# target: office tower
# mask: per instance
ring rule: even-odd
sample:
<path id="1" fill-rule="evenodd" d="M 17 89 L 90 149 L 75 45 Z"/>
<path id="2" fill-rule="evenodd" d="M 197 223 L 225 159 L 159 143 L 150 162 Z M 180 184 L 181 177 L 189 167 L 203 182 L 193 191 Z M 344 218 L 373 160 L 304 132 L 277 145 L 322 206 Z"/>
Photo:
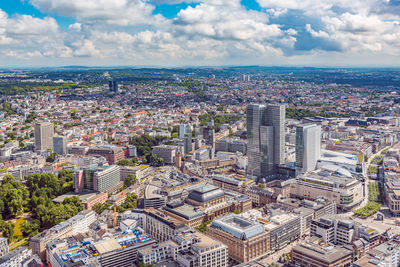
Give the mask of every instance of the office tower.
<path id="1" fill-rule="evenodd" d="M 53 150 L 53 144 L 54 126 L 52 122 L 43 122 L 39 123 L 35 123 L 35 151 Z"/>
<path id="2" fill-rule="evenodd" d="M 61 155 L 65 155 L 67 152 L 67 138 L 63 136 L 54 136 L 53 139 L 53 151 L 58 154 Z"/>
<path id="3" fill-rule="evenodd" d="M 192 151 L 193 150 L 192 143 L 192 135 L 191 133 L 187 133 L 185 134 L 184 145 L 184 151 L 185 155 L 186 155 Z"/>
<path id="4" fill-rule="evenodd" d="M 266 113 L 266 122 L 267 126 L 272 126 L 274 133 L 274 161 L 275 164 L 285 164 L 285 118 L 286 114 L 285 105 L 268 105 Z"/>
<path id="5" fill-rule="evenodd" d="M 109 90 L 112 92 L 118 92 L 118 82 L 116 81 L 109 81 Z"/>
<path id="6" fill-rule="evenodd" d="M 203 137 L 205 140 L 206 145 L 210 145 L 210 146 L 214 147 L 215 143 L 215 132 L 214 121 L 213 119 L 206 125 L 208 126 L 203 127 Z"/>
<path id="7" fill-rule="evenodd" d="M 188 128 L 186 124 L 180 124 L 179 127 L 179 138 L 181 139 L 185 138 L 185 134 L 187 133 Z"/>
<path id="8" fill-rule="evenodd" d="M 311 171 L 315 169 L 317 161 L 320 157 L 321 151 L 321 126 L 314 124 L 304 124 L 296 127 L 296 174 L 302 173 L 307 171 Z"/>
<path id="9" fill-rule="evenodd" d="M 285 105 L 268 105 L 250 104 L 246 107 L 247 121 L 247 132 L 248 146 L 247 150 L 248 156 L 248 166 L 246 171 L 248 175 L 259 178 L 266 177 L 274 174 L 276 166 L 284 163 L 285 157 L 284 151 L 285 131 Z"/>
<path id="10" fill-rule="evenodd" d="M 120 171 L 119 166 L 115 165 L 104 167 L 96 167 L 79 170 L 74 173 L 73 182 L 74 189 L 76 193 L 79 193 L 87 191 L 91 191 L 112 193 L 119 189 L 123 186 L 123 182 L 120 179 Z"/>

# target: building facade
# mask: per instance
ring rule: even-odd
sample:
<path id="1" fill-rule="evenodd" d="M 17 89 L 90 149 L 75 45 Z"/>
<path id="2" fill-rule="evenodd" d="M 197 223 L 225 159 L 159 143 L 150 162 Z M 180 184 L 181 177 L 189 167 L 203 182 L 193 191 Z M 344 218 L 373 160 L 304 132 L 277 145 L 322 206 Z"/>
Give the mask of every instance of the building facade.
<path id="1" fill-rule="evenodd" d="M 270 250 L 270 241 L 269 232 L 265 230 L 262 225 L 234 214 L 230 214 L 214 220 L 207 228 L 207 234 L 212 238 L 220 241 L 228 246 L 229 256 L 237 261 L 241 263 L 252 261 L 267 255 Z"/>
<path id="2" fill-rule="evenodd" d="M 58 154 L 60 155 L 64 155 L 67 154 L 67 138 L 63 136 L 54 136 L 53 139 L 53 151 Z"/>
<path id="3" fill-rule="evenodd" d="M 247 135 L 248 143 L 247 152 L 249 160 L 246 173 L 252 177 L 263 178 L 273 175 L 275 171 L 276 166 L 284 163 L 285 157 L 284 147 L 285 143 L 285 105 L 268 105 L 250 104 L 246 106 L 247 124 Z"/>
<path id="4" fill-rule="evenodd" d="M 300 173 L 315 170 L 317 162 L 321 155 L 321 126 L 314 124 L 307 124 L 303 125 L 296 126 L 296 174 Z"/>
<path id="5" fill-rule="evenodd" d="M 50 122 L 43 122 L 39 123 L 36 123 L 34 128 L 35 136 L 35 151 L 41 151 L 52 150 L 53 146 L 54 124 Z"/>

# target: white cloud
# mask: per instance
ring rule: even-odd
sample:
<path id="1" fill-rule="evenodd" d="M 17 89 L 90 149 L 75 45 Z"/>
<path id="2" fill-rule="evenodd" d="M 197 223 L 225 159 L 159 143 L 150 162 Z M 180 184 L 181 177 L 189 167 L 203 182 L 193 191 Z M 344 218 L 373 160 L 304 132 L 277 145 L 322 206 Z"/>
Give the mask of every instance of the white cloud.
<path id="1" fill-rule="evenodd" d="M 76 31 L 81 31 L 82 25 L 81 23 L 72 23 L 74 24 L 70 24 L 68 28 L 69 30 Z"/>
<path id="2" fill-rule="evenodd" d="M 353 53 L 355 58 L 364 53 L 389 54 L 399 59 L 400 55 L 400 21 L 386 19 L 399 17 L 394 12 L 390 13 L 388 8 L 378 5 L 378 0 L 257 0 L 264 9 L 259 11 L 245 9 L 240 0 L 203 0 L 199 1 L 161 0 L 29 0 L 31 4 L 38 8 L 45 14 L 55 14 L 75 18 L 75 22 L 67 26 L 67 29 L 60 28 L 55 19 L 50 17 L 38 18 L 26 15 L 9 16 L 0 9 L 0 57 L 24 59 L 37 58 L 76 62 L 101 62 L 106 65 L 117 61 L 126 64 L 165 64 L 169 65 L 182 64 L 285 64 L 291 60 L 302 63 L 307 62 L 306 58 L 321 58 L 326 54 L 330 61 L 334 55 Z M 155 3 L 182 3 L 196 2 L 200 4 L 182 9 L 174 19 L 167 19 L 160 15 L 152 15 Z M 323 44 L 299 49 L 297 45 L 301 40 L 302 33 L 313 39 L 306 42 Z M 299 14 L 301 22 L 287 19 L 294 14 Z M 324 50 L 336 50 L 332 53 Z M 390 2 L 384 0 L 385 6 Z M 299 56 L 297 49 L 302 50 Z"/>
<path id="3" fill-rule="evenodd" d="M 144 0 L 30 0 L 30 3 L 43 12 L 50 13 L 56 13 L 63 16 L 76 18 L 80 21 L 91 23 L 102 23 L 120 25 L 127 25 L 150 24 L 160 23 L 164 20 L 162 16 L 151 16 L 155 7 Z"/>
<path id="4" fill-rule="evenodd" d="M 74 56 L 83 57 L 90 57 L 97 56 L 101 55 L 99 50 L 96 48 L 92 41 L 88 40 L 84 40 L 86 41 L 74 43 L 73 45 L 76 49 L 73 53 Z"/>

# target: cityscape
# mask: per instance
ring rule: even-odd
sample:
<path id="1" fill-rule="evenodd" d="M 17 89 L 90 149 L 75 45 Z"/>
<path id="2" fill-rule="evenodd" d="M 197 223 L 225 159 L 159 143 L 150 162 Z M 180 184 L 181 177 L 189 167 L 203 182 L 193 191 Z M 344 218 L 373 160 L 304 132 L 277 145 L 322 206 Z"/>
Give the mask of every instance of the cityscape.
<path id="1" fill-rule="evenodd" d="M 400 1 L 279 0 L 3 0 L 0 4 L 0 267 L 342 267 L 400 267 Z"/>

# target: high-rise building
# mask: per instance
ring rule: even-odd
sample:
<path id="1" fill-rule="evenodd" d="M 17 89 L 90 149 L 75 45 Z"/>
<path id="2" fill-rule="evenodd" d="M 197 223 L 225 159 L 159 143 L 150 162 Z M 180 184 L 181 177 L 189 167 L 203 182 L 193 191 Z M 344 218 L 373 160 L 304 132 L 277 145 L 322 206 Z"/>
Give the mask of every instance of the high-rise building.
<path id="1" fill-rule="evenodd" d="M 212 120 L 206 125 L 208 126 L 203 127 L 203 137 L 205 140 L 206 145 L 210 145 L 210 146 L 214 147 L 215 143 L 215 131 L 214 120 Z"/>
<path id="2" fill-rule="evenodd" d="M 74 188 L 76 193 L 80 193 L 82 192 L 89 191 L 106 192 L 111 193 L 123 186 L 123 182 L 120 181 L 120 171 L 119 166 L 115 165 L 100 168 L 90 168 L 79 170 L 74 173 L 73 182 Z"/>
<path id="3" fill-rule="evenodd" d="M 179 127 L 179 138 L 183 139 L 184 137 L 185 139 L 185 135 L 188 131 L 188 126 L 185 124 L 180 124 Z"/>
<path id="4" fill-rule="evenodd" d="M 304 124 L 296 127 L 296 174 L 315 170 L 317 162 L 321 155 L 321 126 L 314 124 Z"/>
<path id="5" fill-rule="evenodd" d="M 116 81 L 109 81 L 109 90 L 112 92 L 118 92 L 118 82 Z"/>
<path id="6" fill-rule="evenodd" d="M 277 165 L 283 164 L 285 160 L 284 148 L 285 142 L 285 105 L 271 105 L 249 104 L 246 109 L 247 117 L 247 130 L 248 146 L 247 151 L 249 160 L 247 170 L 247 174 L 253 177 L 266 177 L 274 174 Z"/>
<path id="7" fill-rule="evenodd" d="M 54 136 L 53 139 L 53 151 L 58 154 L 61 155 L 65 155 L 67 152 L 67 138 L 63 136 Z"/>
<path id="8" fill-rule="evenodd" d="M 52 122 L 43 122 L 39 123 L 35 123 L 35 151 L 39 151 L 52 150 L 53 148 L 53 144 L 54 126 Z"/>
<path id="9" fill-rule="evenodd" d="M 192 141 L 192 134 L 190 133 L 186 133 L 184 137 L 184 151 L 185 155 L 186 155 L 192 151 L 193 150 Z"/>

